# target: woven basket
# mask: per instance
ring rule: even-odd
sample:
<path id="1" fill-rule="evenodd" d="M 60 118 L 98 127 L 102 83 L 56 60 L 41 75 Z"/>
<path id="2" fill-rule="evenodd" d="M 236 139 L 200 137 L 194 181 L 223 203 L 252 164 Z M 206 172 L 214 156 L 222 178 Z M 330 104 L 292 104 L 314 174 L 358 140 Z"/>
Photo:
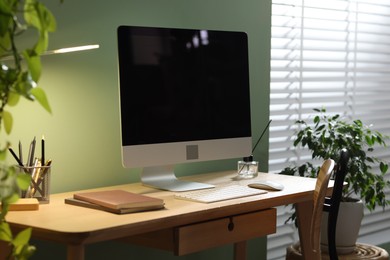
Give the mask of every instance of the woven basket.
<path id="1" fill-rule="evenodd" d="M 351 253 L 343 255 L 339 254 L 338 256 L 339 260 L 358 260 L 362 259 L 383 260 L 389 260 L 389 255 L 387 251 L 379 247 L 367 244 L 357 243 L 354 251 Z M 286 257 L 287 260 L 300 260 L 304 258 L 302 258 L 301 249 L 299 243 L 295 243 L 287 248 Z M 322 254 L 322 260 L 330 260 L 329 256 L 326 254 Z"/>

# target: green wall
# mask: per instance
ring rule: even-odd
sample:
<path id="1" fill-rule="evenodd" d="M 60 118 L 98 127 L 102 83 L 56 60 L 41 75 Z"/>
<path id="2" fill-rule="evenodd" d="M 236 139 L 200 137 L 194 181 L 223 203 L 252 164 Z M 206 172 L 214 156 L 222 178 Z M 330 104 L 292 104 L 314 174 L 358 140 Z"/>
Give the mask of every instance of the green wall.
<path id="1" fill-rule="evenodd" d="M 208 0 L 122 0 L 105 1 L 89 0 L 65 0 L 63 4 L 53 0 L 44 0 L 57 18 L 58 27 L 57 32 L 51 35 L 50 49 L 89 44 L 100 44 L 100 49 L 82 52 L 45 56 L 43 60 L 44 71 L 40 84 L 46 91 L 53 110 L 52 116 L 45 112 L 38 104 L 26 101 L 11 110 L 15 120 L 12 134 L 5 137 L 15 145 L 20 140 L 24 145 L 26 150 L 33 137 L 45 136 L 47 157 L 53 159 L 52 180 L 52 192 L 59 192 L 118 184 L 138 181 L 139 169 L 124 169 L 121 164 L 119 126 L 118 79 L 116 49 L 116 29 L 118 25 L 150 25 L 247 31 L 249 37 L 251 96 L 253 132 L 256 140 L 268 121 L 269 115 L 269 73 L 271 5 L 270 0 Z M 109 259 L 140 258 L 153 259 L 156 255 L 162 259 L 176 258 L 169 254 L 151 250 L 132 250 L 127 247 L 110 243 L 104 243 L 101 245 L 88 247 L 87 252 L 89 259 Z M 235 168 L 237 159 L 178 166 L 177 172 L 179 176 Z M 226 259 L 225 254 L 231 255 L 231 246 L 185 257 L 179 259 Z M 266 171 L 268 166 L 268 140 L 265 136 L 255 152 L 255 159 L 260 161 L 260 171 Z M 249 259 L 263 259 L 265 254 L 265 239 L 254 240 Z M 63 248 L 49 243 L 39 243 L 36 259 L 50 259 L 43 251 L 62 252 Z M 93 251 L 100 252 L 92 257 Z"/>

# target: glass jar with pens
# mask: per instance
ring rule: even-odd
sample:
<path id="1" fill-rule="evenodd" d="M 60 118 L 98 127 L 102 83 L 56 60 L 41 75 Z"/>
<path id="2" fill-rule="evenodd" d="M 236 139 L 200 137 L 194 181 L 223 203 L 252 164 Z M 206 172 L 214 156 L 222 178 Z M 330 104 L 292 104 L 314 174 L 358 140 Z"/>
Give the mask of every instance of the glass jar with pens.
<path id="1" fill-rule="evenodd" d="M 51 164 L 51 160 L 45 161 L 45 142 L 44 137 L 42 137 L 41 146 L 41 158 L 35 157 L 35 151 L 36 141 L 35 136 L 30 145 L 29 150 L 27 161 L 26 163 L 23 163 L 23 157 L 22 146 L 19 141 L 19 157 L 10 147 L 9 150 L 17 162 L 18 163 L 17 168 L 19 174 L 28 174 L 31 178 L 30 185 L 27 190 L 21 191 L 20 198 L 35 198 L 41 203 L 49 203 L 50 199 L 50 186 Z"/>
<path id="2" fill-rule="evenodd" d="M 31 182 L 29 188 L 25 191 L 21 191 L 21 198 L 35 198 L 41 203 L 49 203 L 50 199 L 50 184 L 51 164 L 41 165 L 38 163 L 33 166 L 18 166 L 18 168 L 20 173 L 29 174 L 31 177 Z"/>

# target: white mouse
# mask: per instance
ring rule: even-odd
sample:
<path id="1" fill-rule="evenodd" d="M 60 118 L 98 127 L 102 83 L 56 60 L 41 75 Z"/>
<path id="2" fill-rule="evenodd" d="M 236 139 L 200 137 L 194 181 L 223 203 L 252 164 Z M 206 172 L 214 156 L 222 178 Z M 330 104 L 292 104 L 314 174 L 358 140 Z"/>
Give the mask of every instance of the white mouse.
<path id="1" fill-rule="evenodd" d="M 262 189 L 267 190 L 272 190 L 279 191 L 284 189 L 284 186 L 281 184 L 277 182 L 268 180 L 261 180 L 251 183 L 248 184 L 249 187 L 254 188 Z"/>

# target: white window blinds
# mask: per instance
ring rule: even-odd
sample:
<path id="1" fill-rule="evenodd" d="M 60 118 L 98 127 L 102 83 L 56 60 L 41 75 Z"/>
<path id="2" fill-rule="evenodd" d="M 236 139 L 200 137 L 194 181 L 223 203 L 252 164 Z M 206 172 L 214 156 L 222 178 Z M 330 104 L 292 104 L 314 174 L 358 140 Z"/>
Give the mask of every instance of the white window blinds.
<path id="1" fill-rule="evenodd" d="M 330 0 L 326 1 L 310 0 L 272 0 L 271 77 L 271 93 L 270 110 L 272 122 L 270 134 L 269 172 L 278 172 L 286 166 L 310 159 L 312 155 L 292 148 L 296 119 L 307 119 L 315 108 L 325 107 L 329 113 L 337 113 L 361 119 L 365 124 L 373 124 L 373 128 L 385 134 L 390 135 L 390 0 Z M 390 242 L 390 230 L 389 211 L 385 212 L 380 211 L 365 217 L 366 227 L 362 227 L 360 240 L 377 244 Z M 285 253 L 285 248 L 291 241 L 287 238 L 291 234 L 285 230 L 283 237 L 271 236 L 268 245 L 270 253 L 268 259 L 276 259 Z M 376 150 L 378 156 L 390 162 L 390 148 Z M 279 223 L 283 226 L 285 217 L 282 212 Z"/>

